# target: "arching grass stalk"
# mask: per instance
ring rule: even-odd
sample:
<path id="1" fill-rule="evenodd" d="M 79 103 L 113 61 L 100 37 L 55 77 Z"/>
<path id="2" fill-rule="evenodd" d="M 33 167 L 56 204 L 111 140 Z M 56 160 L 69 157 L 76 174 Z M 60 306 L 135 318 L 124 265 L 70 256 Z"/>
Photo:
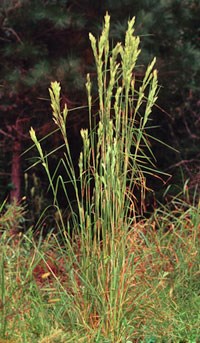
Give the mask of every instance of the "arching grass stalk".
<path id="1" fill-rule="evenodd" d="M 146 183 L 145 173 L 151 171 L 150 158 L 144 151 L 151 151 L 145 131 L 154 104 L 157 98 L 157 72 L 154 68 L 155 59 L 150 63 L 139 87 L 135 75 L 136 64 L 139 53 L 139 38 L 134 36 L 134 18 L 129 21 L 124 44 L 118 42 L 111 50 L 109 46 L 109 39 L 110 17 L 106 14 L 104 27 L 98 42 L 92 34 L 89 35 L 96 65 L 99 103 L 99 121 L 96 128 L 92 128 L 92 81 L 88 74 L 86 85 L 88 96 L 89 129 L 82 129 L 80 133 L 83 141 L 83 148 L 79 160 L 79 179 L 77 180 L 71 155 L 66 132 L 67 106 L 62 111 L 60 105 L 60 84 L 56 82 L 51 82 L 50 94 L 53 113 L 53 119 L 60 131 L 65 143 L 66 151 L 62 163 L 69 178 L 74 188 L 78 210 L 78 216 L 72 213 L 73 221 L 72 232 L 76 225 L 79 230 L 79 259 L 75 250 L 74 255 L 77 267 L 75 271 L 77 278 L 73 280 L 75 292 L 74 297 L 78 323 L 87 331 L 95 331 L 96 337 L 109 337 L 112 342 L 121 342 L 126 330 L 129 298 L 132 286 L 131 282 L 134 271 L 133 254 L 129 253 L 127 246 L 128 233 L 140 214 L 145 203 Z M 32 128 L 30 134 L 38 150 L 42 164 L 47 173 L 55 199 L 57 195 L 57 191 L 49 171 L 48 162 L 45 158 L 40 144 Z M 59 175 L 57 179 L 57 184 L 61 182 L 67 201 L 70 205 L 66 184 L 63 180 L 63 176 Z M 65 227 L 63 222 L 64 232 L 69 222 Z"/>

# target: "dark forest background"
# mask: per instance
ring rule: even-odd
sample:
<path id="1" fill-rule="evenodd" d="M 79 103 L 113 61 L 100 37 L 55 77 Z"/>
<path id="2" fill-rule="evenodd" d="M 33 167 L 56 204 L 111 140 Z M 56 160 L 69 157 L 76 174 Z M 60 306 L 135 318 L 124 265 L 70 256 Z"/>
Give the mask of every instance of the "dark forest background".
<path id="1" fill-rule="evenodd" d="M 108 11 L 111 16 L 111 42 L 123 40 L 129 18 L 136 16 L 135 34 L 140 36 L 142 50 L 136 72 L 138 79 L 142 76 L 146 66 L 152 58 L 156 55 L 160 88 L 159 99 L 153 113 L 150 132 L 158 140 L 152 140 L 151 145 L 156 158 L 156 166 L 163 172 L 173 177 L 163 176 L 163 181 L 148 180 L 161 198 L 166 185 L 172 185 L 171 191 L 175 192 L 182 187 L 187 179 L 190 190 L 194 190 L 200 184 L 200 96 L 200 4 L 199 0 L 48 0 L 0 0 L 0 173 L 0 190 L 1 202 L 7 195 L 12 202 L 15 198 L 18 202 L 25 194 L 34 215 L 40 212 L 48 203 L 47 185 L 40 168 L 26 170 L 34 161 L 35 152 L 33 149 L 23 154 L 31 145 L 29 130 L 32 125 L 35 129 L 38 136 L 42 138 L 54 129 L 52 121 L 48 89 L 51 81 L 58 80 L 62 86 L 62 101 L 67 103 L 69 109 L 78 108 L 70 113 L 68 124 L 68 131 L 73 157 L 76 164 L 80 149 L 79 129 L 87 125 L 87 103 L 85 87 L 85 77 L 89 71 L 93 76 L 95 72 L 93 57 L 88 37 L 89 31 L 96 35 L 101 31 L 104 14 Z M 45 141 L 48 149 L 54 148 L 60 144 L 59 137 Z M 59 156 L 56 152 L 52 157 L 52 165 Z M 159 140 L 164 141 L 166 145 L 160 144 Z"/>

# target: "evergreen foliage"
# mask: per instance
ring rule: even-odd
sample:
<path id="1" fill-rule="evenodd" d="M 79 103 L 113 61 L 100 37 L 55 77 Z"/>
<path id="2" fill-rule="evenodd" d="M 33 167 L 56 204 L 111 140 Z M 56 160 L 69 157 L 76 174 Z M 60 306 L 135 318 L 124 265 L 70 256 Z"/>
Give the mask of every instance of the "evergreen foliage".
<path id="1" fill-rule="evenodd" d="M 104 2 L 104 10 L 107 8 L 115 19 L 112 32 L 114 39 L 120 39 L 125 29 L 126 19 L 129 16 L 136 15 L 136 34 L 143 36 L 142 43 L 142 47 L 141 64 L 145 64 L 149 57 L 157 56 L 157 67 L 159 71 L 159 82 L 162 87 L 159 96 L 159 104 L 168 114 L 156 111 L 154 122 L 162 128 L 157 132 L 160 138 L 180 151 L 180 155 L 168 150 L 166 159 L 166 152 L 162 147 L 157 145 L 154 147 L 157 151 L 156 155 L 160 161 L 162 168 L 167 168 L 176 162 L 199 159 L 199 136 L 200 132 L 199 115 L 199 102 L 198 102 L 200 71 L 200 28 L 199 24 L 200 10 L 200 5 L 199 1 L 187 0 L 161 0 L 157 1 L 151 0 L 138 1 L 124 0 L 117 2 L 110 0 Z M 183 162 L 181 165 L 186 167 L 188 172 L 191 167 Z M 188 176 L 192 177 L 192 173 L 189 173 Z M 121 14 L 123 10 L 123 19 Z"/>
<path id="2" fill-rule="evenodd" d="M 46 125 L 49 108 L 47 89 L 50 81 L 59 80 L 63 86 L 63 99 L 70 107 L 70 101 L 78 105 L 85 103 L 84 82 L 86 72 L 94 72 L 91 52 L 88 42 L 88 35 L 90 31 L 97 35 L 101 27 L 104 14 L 107 10 L 111 13 L 113 22 L 111 26 L 111 39 L 113 43 L 122 40 L 126 27 L 127 19 L 136 15 L 135 33 L 142 37 L 142 53 L 139 60 L 138 73 L 138 79 L 143 75 L 144 66 L 153 56 L 157 56 L 157 67 L 159 71 L 159 81 L 161 88 L 158 105 L 165 111 L 154 111 L 155 115 L 153 125 L 158 125 L 162 128 L 157 131 L 157 137 L 179 150 L 180 154 L 168 151 L 156 143 L 152 143 L 161 167 L 166 169 L 173 164 L 179 164 L 186 167 L 187 176 L 192 177 L 194 173 L 198 172 L 199 144 L 199 99 L 198 101 L 200 70 L 200 31 L 199 27 L 200 5 L 199 0 L 134 0 L 107 0 L 103 1 L 81 0 L 54 0 L 50 1 L 40 0 L 3 0 L 0 6 L 0 55 L 2 67 L 0 73 L 0 96 L 1 100 L 0 111 L 1 128 L 3 132 L 15 134 L 11 126 L 20 118 L 27 118 L 27 124 L 24 129 L 25 133 L 36 120 L 39 130 Z M 71 126 L 80 121 L 80 116 L 74 117 Z M 10 138 L 4 134 L 6 145 Z M 195 161 L 192 165 L 193 171 L 187 161 Z"/>

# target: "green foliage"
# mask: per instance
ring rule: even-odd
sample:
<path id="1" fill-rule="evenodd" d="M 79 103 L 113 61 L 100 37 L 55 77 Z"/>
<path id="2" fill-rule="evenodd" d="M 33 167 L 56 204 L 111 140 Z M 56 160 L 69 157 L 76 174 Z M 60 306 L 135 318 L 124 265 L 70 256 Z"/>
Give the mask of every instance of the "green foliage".
<path id="1" fill-rule="evenodd" d="M 88 31 L 99 33 L 103 15 L 108 10 L 112 13 L 111 40 L 113 45 L 118 41 L 122 41 L 125 33 L 127 20 L 130 16 L 136 16 L 136 22 L 135 26 L 136 34 L 142 37 L 142 53 L 138 59 L 137 78 L 141 78 L 144 73 L 144 65 L 155 56 L 157 56 L 156 66 L 159 70 L 159 81 L 162 88 L 158 102 L 163 111 L 156 110 L 152 125 L 163 126 L 157 133 L 157 138 L 162 141 L 165 136 L 165 141 L 180 151 L 180 155 L 171 151 L 166 154 L 166 150 L 155 141 L 152 142 L 155 154 L 162 169 L 166 169 L 173 164 L 183 161 L 181 166 L 187 173 L 187 177 L 194 178 L 198 167 L 198 162 L 193 163 L 194 159 L 199 160 L 198 150 L 199 136 L 198 106 L 200 58 L 199 57 L 199 24 L 200 8 L 198 0 L 163 0 L 155 1 L 139 0 L 135 1 L 127 0 L 83 1 L 62 0 L 56 1 L 49 1 L 11 0 L 2 2 L 0 9 L 0 33 L 1 43 L 0 54 L 2 66 L 0 74 L 1 120 L 4 131 L 15 122 L 17 117 L 29 119 L 31 123 L 36 122 L 39 130 L 48 120 L 48 106 L 46 90 L 50 82 L 56 79 L 62 83 L 63 99 L 72 98 L 74 103 L 84 104 L 84 82 L 86 72 L 95 72 L 88 42 Z M 72 122 L 68 121 L 69 127 L 77 125 L 80 121 L 71 116 Z M 23 169 L 27 163 L 23 160 Z M 173 182 L 178 182 L 178 178 Z"/>
<path id="2" fill-rule="evenodd" d="M 97 1 L 95 5 L 88 0 L 83 6 L 81 1 L 74 3 L 70 1 L 55 1 L 47 2 L 43 0 L 37 1 L 27 1 L 20 0 L 16 5 L 14 1 L 5 1 L 1 8 L 1 35 L 2 41 L 1 56 L 4 63 L 4 70 L 1 79 L 7 80 L 15 67 L 20 73 L 14 84 L 9 84 L 9 88 L 19 91 L 16 87 L 19 81 L 24 86 L 30 86 L 28 81 L 30 72 L 35 69 L 35 65 L 47 75 L 42 79 L 35 78 L 35 83 L 41 90 L 49 81 L 49 77 L 55 79 L 58 66 L 62 64 L 62 59 L 81 58 L 74 74 L 74 80 L 78 78 L 85 62 L 86 52 L 88 48 L 87 39 L 87 34 L 90 28 L 100 23 L 96 16 L 101 18 L 106 10 L 111 10 L 113 18 L 113 23 L 111 29 L 111 37 L 122 41 L 126 27 L 126 23 L 129 16 L 136 16 L 136 33 L 143 36 L 141 61 L 148 61 L 150 56 L 157 56 L 161 84 L 168 89 L 163 94 L 163 98 L 172 100 L 171 89 L 175 93 L 179 92 L 181 102 L 185 96 L 185 92 L 192 89 L 198 91 L 199 65 L 199 40 L 198 21 L 200 8 L 198 1 L 194 0 L 179 1 L 175 0 L 165 1 L 133 1 L 129 0 L 116 2 L 111 0 L 105 0 L 102 5 Z M 48 60 L 50 69 L 43 68 Z M 67 88 L 70 93 L 70 81 Z M 77 88 L 73 88 L 75 94 Z M 57 59 L 61 59 L 58 64 Z M 123 18 L 121 15 L 123 10 Z M 59 81 L 63 81 L 62 77 Z"/>
<path id="3" fill-rule="evenodd" d="M 3 37 L 2 38 L 3 42 L 1 50 L 1 55 L 4 60 L 4 86 L 15 92 L 21 92 L 24 87 L 30 91 L 33 86 L 37 86 L 37 90 L 42 89 L 49 81 L 49 79 L 56 77 L 56 70 L 62 66 L 62 57 L 66 56 L 66 51 L 68 51 L 70 60 L 73 64 L 73 55 L 70 59 L 70 51 L 74 49 L 70 40 L 70 35 L 74 36 L 72 32 L 73 30 L 76 34 L 85 27 L 86 23 L 83 16 L 79 17 L 72 11 L 68 10 L 67 1 L 57 2 L 48 2 L 42 0 L 38 1 L 19 1 L 15 6 L 15 3 L 5 3 L 1 10 L 2 30 Z M 73 79 L 78 78 L 83 65 L 82 61 L 79 61 L 78 68 L 73 75 Z M 77 91 L 74 87 L 74 93 Z M 76 53 L 76 61 L 78 57 Z M 13 73 L 15 71 L 15 78 Z M 58 64 L 58 58 L 60 61 Z"/>
<path id="4" fill-rule="evenodd" d="M 25 216 L 26 212 L 24 203 L 18 204 L 17 203 L 7 204 L 6 198 L 2 204 L 1 203 L 0 210 L 0 235 L 10 235 L 15 234 L 19 232 L 23 229 L 25 222 Z"/>

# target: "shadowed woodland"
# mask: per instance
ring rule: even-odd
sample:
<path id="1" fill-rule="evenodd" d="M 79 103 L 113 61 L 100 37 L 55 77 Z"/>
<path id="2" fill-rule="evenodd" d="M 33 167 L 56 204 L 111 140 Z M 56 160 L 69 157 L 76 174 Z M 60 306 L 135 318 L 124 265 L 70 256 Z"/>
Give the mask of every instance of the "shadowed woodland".
<path id="1" fill-rule="evenodd" d="M 110 36 L 112 43 L 123 40 L 128 18 L 136 15 L 135 33 L 142 37 L 141 46 L 142 50 L 135 73 L 138 79 L 143 77 L 145 66 L 152 57 L 157 56 L 157 62 L 156 66 L 159 71 L 159 99 L 157 103 L 150 124 L 151 128 L 151 134 L 174 149 L 170 149 L 154 140 L 151 142 L 156 161 L 157 168 L 173 176 L 169 181 L 173 188 L 180 186 L 189 178 L 191 187 L 199 183 L 199 62 L 200 58 L 199 43 L 199 1 L 124 1 L 113 2 L 109 1 L 2 1 L 0 14 L 1 50 L 1 86 L 0 91 L 1 103 L 0 107 L 1 123 L 1 169 L 0 178 L 1 200 L 9 194 L 11 201 L 15 198 L 19 201 L 21 197 L 26 196 L 30 199 L 30 191 L 33 187 L 37 188 L 37 182 L 42 183 L 45 189 L 43 177 L 38 170 L 25 172 L 34 156 L 32 151 L 20 157 L 30 145 L 30 138 L 28 132 L 31 125 L 37 128 L 38 134 L 43 137 L 53 130 L 53 125 L 50 120 L 50 108 L 47 90 L 51 81 L 56 80 L 62 82 L 62 101 L 67 103 L 69 108 L 76 108 L 69 117 L 68 128 L 75 161 L 78 159 L 81 141 L 79 137 L 80 128 L 87 127 L 87 101 L 85 91 L 85 77 L 87 73 L 95 74 L 94 62 L 88 39 L 89 31 L 99 35 L 102 24 L 103 17 L 107 9 L 112 15 L 112 22 Z M 156 189 L 162 193 L 162 184 L 153 180 Z M 57 141 L 48 143 L 54 145 L 60 145 Z"/>

